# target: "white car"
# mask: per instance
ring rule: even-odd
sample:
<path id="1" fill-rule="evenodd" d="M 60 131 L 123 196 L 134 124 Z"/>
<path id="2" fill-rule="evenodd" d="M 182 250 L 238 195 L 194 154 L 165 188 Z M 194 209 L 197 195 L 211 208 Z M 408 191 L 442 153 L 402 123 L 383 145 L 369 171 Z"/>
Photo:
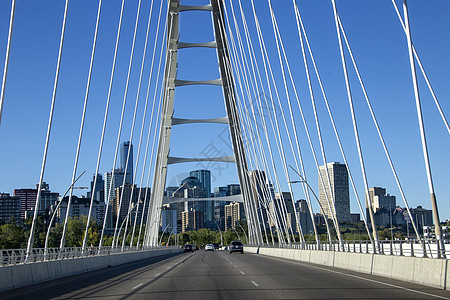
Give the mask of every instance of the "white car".
<path id="1" fill-rule="evenodd" d="M 212 244 L 207 244 L 205 247 L 205 251 L 210 251 L 208 250 L 214 251 L 214 245 Z"/>

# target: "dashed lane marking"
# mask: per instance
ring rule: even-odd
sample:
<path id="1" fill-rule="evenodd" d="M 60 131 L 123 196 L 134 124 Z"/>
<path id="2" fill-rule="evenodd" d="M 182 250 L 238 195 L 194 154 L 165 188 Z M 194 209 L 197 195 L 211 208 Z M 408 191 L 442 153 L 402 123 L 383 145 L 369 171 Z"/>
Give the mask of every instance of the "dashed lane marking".
<path id="1" fill-rule="evenodd" d="M 257 287 L 259 286 L 255 281 L 251 281 L 251 283 Z"/>
<path id="2" fill-rule="evenodd" d="M 158 273 L 154 276 L 156 277 L 160 275 L 162 273 Z"/>
<path id="3" fill-rule="evenodd" d="M 143 285 L 143 283 L 141 283 L 132 288 L 133 289 L 135 289 Z"/>
<path id="4" fill-rule="evenodd" d="M 244 275 L 246 274 L 242 271 L 239 272 Z"/>

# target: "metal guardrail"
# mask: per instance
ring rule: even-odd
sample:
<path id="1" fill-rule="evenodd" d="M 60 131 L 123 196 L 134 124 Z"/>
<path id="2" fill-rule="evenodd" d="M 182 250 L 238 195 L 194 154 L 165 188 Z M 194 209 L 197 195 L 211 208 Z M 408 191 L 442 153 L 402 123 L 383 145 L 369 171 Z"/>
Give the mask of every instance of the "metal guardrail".
<path id="1" fill-rule="evenodd" d="M 308 250 L 329 251 L 378 254 L 388 255 L 405 256 L 421 257 L 438 258 L 438 245 L 436 240 L 425 240 L 425 249 L 423 249 L 423 244 L 416 240 L 382 240 L 378 249 L 369 241 L 344 241 L 343 247 L 341 247 L 337 240 L 332 243 L 325 242 L 319 243 L 313 242 L 282 244 L 248 245 L 257 247 L 262 246 L 270 248 L 283 248 Z M 444 252 L 446 257 L 450 257 L 450 243 L 445 243 L 445 249 L 441 253 L 442 255 Z"/>
<path id="2" fill-rule="evenodd" d="M 64 248 L 61 252 L 59 248 L 48 248 L 46 254 L 43 248 L 34 248 L 28 259 L 27 263 L 58 260 L 85 257 L 107 255 L 136 252 L 154 249 L 159 249 L 162 247 L 124 247 L 123 251 L 121 247 L 113 247 L 115 248 L 110 247 L 103 247 L 100 249 L 97 247 L 92 247 L 86 248 L 85 253 L 82 252 L 82 247 L 74 247 Z M 26 255 L 26 249 L 1 249 L 0 266 L 21 264 L 25 263 Z M 179 248 L 177 245 L 163 248 Z"/>

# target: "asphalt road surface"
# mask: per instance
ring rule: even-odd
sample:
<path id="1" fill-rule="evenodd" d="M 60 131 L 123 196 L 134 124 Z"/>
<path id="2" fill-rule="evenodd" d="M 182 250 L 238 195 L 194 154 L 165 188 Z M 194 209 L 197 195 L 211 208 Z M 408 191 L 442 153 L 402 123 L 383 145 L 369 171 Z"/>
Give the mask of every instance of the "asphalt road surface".
<path id="1" fill-rule="evenodd" d="M 228 253 L 227 251 L 214 251 L 206 252 L 201 250 L 193 253 L 160 257 L 100 270 L 0 293 L 0 299 L 170 299 L 253 299 L 420 299 L 450 299 L 450 292 L 437 289 L 375 276 L 299 262 L 290 261 L 253 254 Z"/>

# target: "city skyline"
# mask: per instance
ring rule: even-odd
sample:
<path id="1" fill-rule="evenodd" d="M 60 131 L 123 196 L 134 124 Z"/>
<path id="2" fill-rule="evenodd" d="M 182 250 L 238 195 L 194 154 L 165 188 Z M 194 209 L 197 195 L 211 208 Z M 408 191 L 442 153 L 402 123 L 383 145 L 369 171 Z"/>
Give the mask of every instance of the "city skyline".
<path id="1" fill-rule="evenodd" d="M 361 3 L 357 1 L 337 2 L 342 21 L 352 45 L 385 137 L 410 206 L 431 207 L 419 136 L 404 35 L 391 3 Z M 15 187 L 32 187 L 38 182 L 58 46 L 63 8 L 63 4 L 56 1 L 41 3 L 23 1 L 17 5 L 11 56 L 2 121 L 0 127 L 0 144 L 9 146 L 1 148 L 0 165 L 7 171 L 0 174 L 0 192 L 12 193 Z M 44 178 L 56 190 L 63 192 L 70 184 L 87 73 L 96 7 L 96 3 L 74 3 L 70 4 L 66 43 L 63 50 L 61 81 L 57 96 L 55 127 L 51 136 L 48 162 Z M 331 108 L 337 115 L 337 125 L 341 132 L 360 198 L 364 198 L 364 187 L 355 148 L 339 57 L 330 2 L 306 3 L 299 4 L 323 78 L 327 94 L 332 98 Z M 444 59 L 450 51 L 450 41 L 448 36 L 441 34 L 441 28 L 450 28 L 445 12 L 450 10 L 448 1 L 434 1 L 432 5 L 419 1 L 410 3 L 411 21 L 413 40 L 445 113 L 450 111 L 449 103 L 442 96 L 449 94 L 448 77 L 449 61 Z M 92 130 L 86 133 L 81 148 L 82 157 L 77 168 L 90 174 L 95 173 L 99 134 L 113 52 L 114 34 L 106 28 L 117 28 L 120 1 L 111 1 L 104 6 L 99 37 L 99 47 L 94 65 L 94 75 L 87 118 L 87 126 Z M 424 120 L 430 151 L 430 159 L 441 220 L 450 219 L 450 199 L 447 171 L 450 167 L 447 151 L 450 147 L 450 141 L 420 74 L 419 84 L 424 110 Z M 384 186 L 392 195 L 400 196 L 369 118 L 354 80 L 356 108 L 361 114 L 358 119 L 367 171 L 369 186 Z M 199 134 L 199 125 L 190 125 L 184 129 L 174 129 L 172 151 L 174 156 L 197 157 L 231 153 L 229 137 L 223 126 L 211 124 L 204 133 Z M 104 153 L 99 170 L 111 170 L 115 147 L 116 133 L 124 87 L 127 65 L 136 3 L 130 1 L 126 7 L 124 30 L 120 43 L 119 61 L 112 98 L 114 108 L 109 120 Z M 207 87 L 201 95 L 186 87 L 177 92 L 176 117 L 217 117 L 224 113 L 221 100 L 217 103 L 210 100 L 222 96 L 212 87 Z M 298 45 L 298 37 L 294 33 L 295 20 L 288 0 L 274 7 L 285 40 Z M 210 21 L 210 17 L 194 13 L 184 18 L 180 36 L 183 41 L 205 41 L 213 39 L 209 30 L 190 32 L 189 28 L 198 21 Z M 217 163 L 212 171 L 212 181 L 218 186 L 237 181 L 235 166 L 228 163 Z M 327 161 L 342 161 L 333 136 L 331 126 L 323 119 L 322 125 L 326 143 Z M 217 77 L 217 71 L 204 71 L 196 68 L 196 62 L 192 59 L 179 70 L 180 77 L 201 79 Z M 203 168 L 202 164 L 191 163 L 184 165 L 174 165 L 169 168 L 167 182 L 179 183 L 188 170 Z M 317 171 L 306 143 L 301 148 L 306 154 L 305 159 L 307 180 L 317 193 L 319 188 L 315 179 Z M 7 28 L 10 3 L 0 2 L 0 28 Z M 5 57 L 7 31 L 0 32 L 0 57 Z M 145 16 L 139 26 L 138 53 L 142 52 Z M 208 63 L 216 63 L 215 55 L 202 50 L 199 56 Z M 304 77 L 300 60 L 291 62 L 296 76 Z M 308 101 L 307 88 L 303 80 L 299 83 L 305 105 Z M 264 17 L 269 16 L 267 6 L 259 3 L 256 10 Z M 262 24 L 265 37 L 272 40 L 270 24 Z M 133 102 L 136 91 L 135 81 L 130 86 L 129 104 Z M 122 141 L 129 140 L 130 124 L 125 124 Z M 296 198 L 304 198 L 300 185 L 296 185 L 293 190 Z M 89 186 L 90 175 L 84 175 L 79 182 L 81 186 Z M 351 211 L 357 211 L 356 199 L 350 194 Z M 124 118 L 131 119 L 132 107 L 127 107 Z M 291 61 L 299 53 L 287 48 Z M 283 192 L 288 190 L 284 177 L 281 184 Z M 309 115 L 306 121 L 314 127 L 313 116 Z M 149 10 L 148 3 L 143 3 L 142 14 Z M 372 14 L 362 17 L 359 11 L 372 11 Z M 276 49 L 272 45 L 268 50 L 276 57 Z M 317 154 L 319 153 L 317 138 L 313 136 Z M 136 133 L 132 141 L 136 148 L 138 143 Z M 136 79 L 138 71 L 133 71 L 131 79 Z M 180 50 L 180 61 L 187 57 Z M 193 104 L 189 99 L 197 99 L 199 104 Z M 278 159 L 275 163 L 281 170 L 281 164 Z M 299 139 L 307 141 L 302 132 Z M 289 163 L 295 167 L 293 160 L 288 157 Z M 138 166 L 138 181 L 142 169 Z M 299 179 L 291 172 L 292 180 Z M 281 110 L 288 110 L 285 102 Z M 243 10 L 250 11 L 247 3 Z M 143 163 L 142 151 L 139 165 Z M 45 37 L 37 39 L 45 31 Z M 323 104 L 318 110 L 324 112 Z M 281 72 L 277 68 L 275 77 Z"/>

